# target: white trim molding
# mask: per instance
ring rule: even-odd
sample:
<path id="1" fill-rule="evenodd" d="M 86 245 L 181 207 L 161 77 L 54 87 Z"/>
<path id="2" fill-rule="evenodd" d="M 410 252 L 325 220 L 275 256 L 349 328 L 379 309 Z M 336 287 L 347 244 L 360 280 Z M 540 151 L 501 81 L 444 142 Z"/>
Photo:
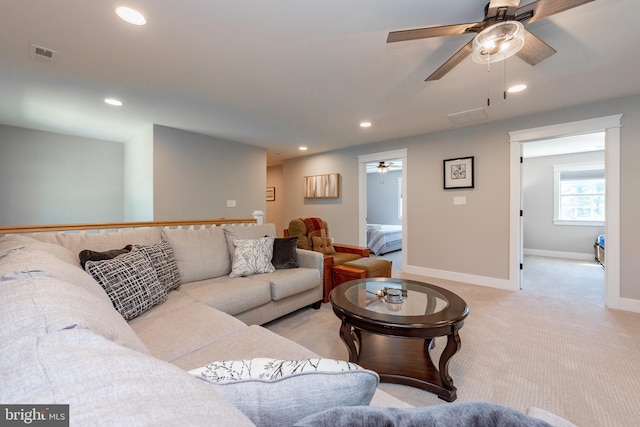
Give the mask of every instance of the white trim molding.
<path id="1" fill-rule="evenodd" d="M 428 278 L 432 278 L 448 280 L 470 284 L 506 290 L 512 290 L 511 284 L 509 280 L 483 276 L 474 275 L 463 273 L 440 270 L 428 268 L 408 265 L 406 263 L 401 270 L 406 273 L 421 276 Z"/>

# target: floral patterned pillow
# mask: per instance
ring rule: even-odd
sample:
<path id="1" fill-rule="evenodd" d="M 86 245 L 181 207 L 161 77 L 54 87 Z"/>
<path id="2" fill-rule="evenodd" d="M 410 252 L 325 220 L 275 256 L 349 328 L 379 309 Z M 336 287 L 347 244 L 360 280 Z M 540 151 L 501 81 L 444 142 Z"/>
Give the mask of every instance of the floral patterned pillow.
<path id="1" fill-rule="evenodd" d="M 369 405 L 379 382 L 378 374 L 347 361 L 318 358 L 302 360 L 284 360 L 264 358 L 257 358 L 248 360 L 217 361 L 188 372 L 194 376 L 208 382 L 229 401 L 237 407 L 257 425 L 293 425 L 297 421 L 316 412 L 338 406 Z"/>
<path id="2" fill-rule="evenodd" d="M 242 239 L 234 241 L 235 249 L 232 265 L 232 270 L 228 277 L 241 277 L 261 273 L 270 273 L 276 270 L 271 261 L 273 254 L 274 237 L 263 237 L 256 239 Z"/>

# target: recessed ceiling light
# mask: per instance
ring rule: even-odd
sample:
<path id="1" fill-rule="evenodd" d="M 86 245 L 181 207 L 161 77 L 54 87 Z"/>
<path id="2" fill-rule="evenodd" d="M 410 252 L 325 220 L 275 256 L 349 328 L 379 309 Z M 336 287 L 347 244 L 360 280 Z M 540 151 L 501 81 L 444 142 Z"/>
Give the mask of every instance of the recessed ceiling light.
<path id="1" fill-rule="evenodd" d="M 107 98 L 103 101 L 107 104 L 113 106 L 118 106 L 118 107 L 123 105 L 123 103 L 121 100 L 113 98 Z"/>
<path id="2" fill-rule="evenodd" d="M 512 86 L 506 90 L 510 93 L 515 93 L 523 91 L 527 88 L 527 85 L 525 84 L 519 84 L 517 85 Z"/>
<path id="3" fill-rule="evenodd" d="M 371 122 L 365 121 L 360 123 L 360 127 L 365 128 L 371 127 Z"/>
<path id="4" fill-rule="evenodd" d="M 300 146 L 299 149 L 301 151 L 307 151 L 308 148 L 305 146 Z"/>
<path id="5" fill-rule="evenodd" d="M 117 7 L 116 10 L 116 14 L 122 19 L 127 22 L 131 24 L 140 26 L 146 24 L 146 20 L 144 16 L 139 12 L 133 9 L 126 7 Z"/>

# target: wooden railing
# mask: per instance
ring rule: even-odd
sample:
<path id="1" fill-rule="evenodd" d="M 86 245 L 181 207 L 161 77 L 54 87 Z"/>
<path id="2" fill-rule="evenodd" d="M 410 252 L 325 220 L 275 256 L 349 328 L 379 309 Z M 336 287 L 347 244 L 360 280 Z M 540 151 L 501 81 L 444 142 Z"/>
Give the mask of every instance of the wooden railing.
<path id="1" fill-rule="evenodd" d="M 232 219 L 220 218 L 221 219 L 199 220 L 178 220 L 135 222 L 71 224 L 34 225 L 24 226 L 0 226 L 0 235 L 9 234 L 47 232 L 60 232 L 77 231 L 82 232 L 88 230 L 102 230 L 100 231 L 131 229 L 144 227 L 195 228 L 201 228 L 241 224 L 252 225 L 258 223 L 255 218 Z"/>

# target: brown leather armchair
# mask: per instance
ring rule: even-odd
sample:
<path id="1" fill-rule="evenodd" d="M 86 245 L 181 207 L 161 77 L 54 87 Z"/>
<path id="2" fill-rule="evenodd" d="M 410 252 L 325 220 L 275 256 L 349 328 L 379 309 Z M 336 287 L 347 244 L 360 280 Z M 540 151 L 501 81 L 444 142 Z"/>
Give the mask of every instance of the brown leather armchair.
<path id="1" fill-rule="evenodd" d="M 298 248 L 302 249 L 313 250 L 324 253 L 324 302 L 328 302 L 329 294 L 333 288 L 332 267 L 338 265 L 364 257 L 369 257 L 370 253 L 370 248 L 342 244 L 333 242 L 329 236 L 329 231 L 327 223 L 322 219 L 315 217 L 293 218 L 289 224 L 289 228 L 283 231 L 286 238 L 294 236 L 298 237 Z"/>

